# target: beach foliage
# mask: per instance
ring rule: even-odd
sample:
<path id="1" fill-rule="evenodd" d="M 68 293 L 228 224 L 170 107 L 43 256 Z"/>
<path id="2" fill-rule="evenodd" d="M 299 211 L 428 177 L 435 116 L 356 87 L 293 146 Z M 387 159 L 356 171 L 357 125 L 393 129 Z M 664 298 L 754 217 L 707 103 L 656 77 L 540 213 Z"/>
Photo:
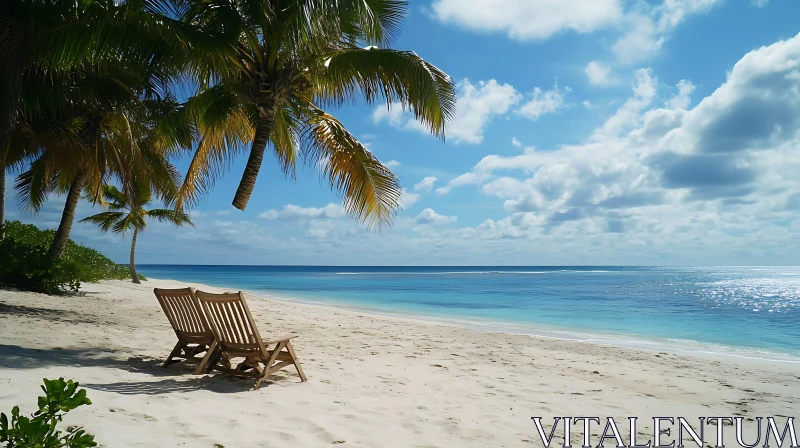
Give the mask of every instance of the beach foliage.
<path id="1" fill-rule="evenodd" d="M 23 224 L 18 221 L 7 221 L 3 227 L 3 236 L 0 240 L 0 251 L 3 255 L 0 265 L 0 285 L 50 294 L 54 294 L 69 291 L 78 291 L 82 283 L 104 280 L 120 280 L 128 278 L 128 268 L 112 261 L 97 251 L 69 240 L 64 251 L 64 255 L 54 263 L 48 264 L 45 257 L 55 234 L 54 230 L 43 230 L 29 224 Z"/>
<path id="2" fill-rule="evenodd" d="M 80 448 L 97 446 L 93 435 L 87 433 L 80 427 L 69 427 L 62 431 L 59 427 L 65 414 L 83 405 L 92 405 L 91 401 L 87 398 L 85 389 L 79 389 L 79 384 L 71 380 L 60 378 L 53 380 L 44 379 L 42 389 L 45 395 L 38 397 L 38 409 L 29 417 L 22 415 L 18 406 L 14 406 L 11 412 L 10 417 L 4 413 L 0 413 L 0 443 L 3 447 L 12 448 Z"/>

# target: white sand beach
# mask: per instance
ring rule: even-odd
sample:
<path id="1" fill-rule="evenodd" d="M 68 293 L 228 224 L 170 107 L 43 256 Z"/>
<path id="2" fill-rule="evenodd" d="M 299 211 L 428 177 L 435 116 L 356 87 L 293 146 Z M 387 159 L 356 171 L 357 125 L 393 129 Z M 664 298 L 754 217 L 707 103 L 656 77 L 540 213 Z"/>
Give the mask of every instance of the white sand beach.
<path id="1" fill-rule="evenodd" d="M 94 405 L 77 409 L 68 416 L 67 423 L 84 425 L 102 446 L 275 447 L 359 446 L 364 447 L 493 447 L 542 446 L 531 416 L 543 416 L 549 428 L 553 416 L 614 416 L 627 439 L 626 417 L 641 417 L 640 443 L 652 438 L 652 416 L 800 416 L 800 365 L 738 358 L 711 358 L 626 349 L 576 342 L 486 332 L 333 308 L 247 297 L 263 337 L 297 333 L 294 345 L 309 380 L 302 384 L 293 369 L 283 369 L 258 391 L 252 391 L 253 380 L 217 374 L 197 376 L 183 363 L 164 368 L 160 366 L 175 343 L 174 335 L 153 294 L 152 288 L 186 286 L 175 281 L 153 280 L 137 285 L 120 281 L 84 285 L 85 295 L 57 297 L 6 290 L 0 291 L 0 410 L 7 412 L 17 403 L 25 413 L 33 411 L 42 378 L 63 377 L 81 382 Z M 573 433 L 573 446 L 580 446 L 580 433 Z M 219 288 L 191 285 L 209 292 Z"/>

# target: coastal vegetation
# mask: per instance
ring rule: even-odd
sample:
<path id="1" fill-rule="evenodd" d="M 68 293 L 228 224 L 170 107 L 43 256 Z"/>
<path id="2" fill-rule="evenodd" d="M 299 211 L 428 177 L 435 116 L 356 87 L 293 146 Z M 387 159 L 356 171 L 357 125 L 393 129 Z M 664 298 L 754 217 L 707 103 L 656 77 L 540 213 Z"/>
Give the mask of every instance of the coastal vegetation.
<path id="1" fill-rule="evenodd" d="M 55 235 L 54 230 L 42 230 L 31 224 L 24 224 L 17 221 L 8 221 L 1 227 L 4 235 L 0 240 L 0 251 L 3 255 L 3 260 L 0 264 L 0 286 L 53 294 L 65 291 L 78 291 L 82 283 L 104 280 L 121 280 L 129 278 L 129 271 L 127 267 L 113 262 L 98 251 L 68 240 L 61 257 L 51 263 L 46 260 L 49 247 Z"/>
<path id="2" fill-rule="evenodd" d="M 253 193 L 267 147 L 271 148 L 284 174 L 293 179 L 299 159 L 321 172 L 352 218 L 375 229 L 391 224 L 403 192 L 395 175 L 325 109 L 361 99 L 371 105 L 381 102 L 407 110 L 434 135 L 444 138 L 445 127 L 455 112 L 455 87 L 450 77 L 412 52 L 391 49 L 407 11 L 407 2 L 390 0 L 91 0 L 10 0 L 0 3 L 0 145 L 0 229 L 4 229 L 6 173 L 13 175 L 19 205 L 35 214 L 54 193 L 66 198 L 55 233 L 28 233 L 42 237 L 29 272 L 17 278 L 45 278 L 44 272 L 60 272 L 60 261 L 70 249 L 70 234 L 81 198 L 103 206 L 112 191 L 109 211 L 89 219 L 105 230 L 133 230 L 130 275 L 137 282 L 133 260 L 136 236 L 144 227 L 141 206 L 153 201 L 164 206 L 151 217 L 179 224 L 188 223 L 188 210 L 199 203 L 236 156 L 249 155 L 232 204 L 244 211 Z M 53 284 L 71 288 L 86 277 L 71 275 L 36 285 L 37 290 L 50 291 Z M 182 174 L 172 163 L 178 157 L 188 157 L 189 165 Z M 27 287 L 33 283 L 0 278 L 1 282 Z M 6 259 L 0 272 L 16 271 Z"/>

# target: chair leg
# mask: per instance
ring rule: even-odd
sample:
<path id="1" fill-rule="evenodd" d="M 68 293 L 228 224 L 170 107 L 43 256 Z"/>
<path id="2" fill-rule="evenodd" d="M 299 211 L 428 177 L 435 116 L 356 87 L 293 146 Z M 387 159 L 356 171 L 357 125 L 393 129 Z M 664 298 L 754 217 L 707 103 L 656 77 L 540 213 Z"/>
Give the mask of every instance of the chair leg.
<path id="1" fill-rule="evenodd" d="M 193 374 L 202 374 L 206 366 L 214 355 L 217 345 L 216 339 L 209 347 L 199 365 Z M 213 368 L 213 364 L 211 367 Z"/>
<path id="2" fill-rule="evenodd" d="M 183 347 L 183 343 L 182 341 L 178 341 L 165 362 L 163 363 L 162 367 L 166 368 L 168 366 L 173 363 L 180 362 L 176 360 L 173 360 L 174 357 L 180 355 L 181 351 Z"/>
<path id="3" fill-rule="evenodd" d="M 215 351 L 212 355 L 205 369 L 204 373 L 211 373 L 218 364 L 222 359 L 222 355 L 218 346 Z"/>
<path id="4" fill-rule="evenodd" d="M 262 382 L 266 380 L 270 376 L 271 372 L 271 368 L 277 358 L 279 353 L 283 348 L 287 342 L 280 342 L 272 352 L 272 354 L 269 359 L 265 364 L 263 372 L 257 381 L 254 387 L 254 390 L 258 390 Z"/>
<path id="5" fill-rule="evenodd" d="M 295 367 L 301 379 L 301 382 L 307 382 L 307 379 L 303 371 L 299 361 L 290 340 L 286 342 L 286 347 L 293 361 Z"/>

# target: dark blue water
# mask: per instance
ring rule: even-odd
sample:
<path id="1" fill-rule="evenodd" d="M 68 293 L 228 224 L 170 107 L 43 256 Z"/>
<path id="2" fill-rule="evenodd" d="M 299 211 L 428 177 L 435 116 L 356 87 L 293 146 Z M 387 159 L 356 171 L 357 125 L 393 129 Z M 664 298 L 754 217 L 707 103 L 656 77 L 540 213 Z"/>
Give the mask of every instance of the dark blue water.
<path id="1" fill-rule="evenodd" d="M 701 268 L 627 267 L 341 267 L 299 266 L 204 266 L 142 265 L 138 270 L 148 277 L 196 282 L 233 289 L 242 289 L 270 296 L 453 321 L 503 331 L 550 335 L 631 345 L 642 347 L 664 345 L 697 351 L 736 353 L 745 356 L 796 359 L 800 354 L 800 267 L 723 267 Z"/>

